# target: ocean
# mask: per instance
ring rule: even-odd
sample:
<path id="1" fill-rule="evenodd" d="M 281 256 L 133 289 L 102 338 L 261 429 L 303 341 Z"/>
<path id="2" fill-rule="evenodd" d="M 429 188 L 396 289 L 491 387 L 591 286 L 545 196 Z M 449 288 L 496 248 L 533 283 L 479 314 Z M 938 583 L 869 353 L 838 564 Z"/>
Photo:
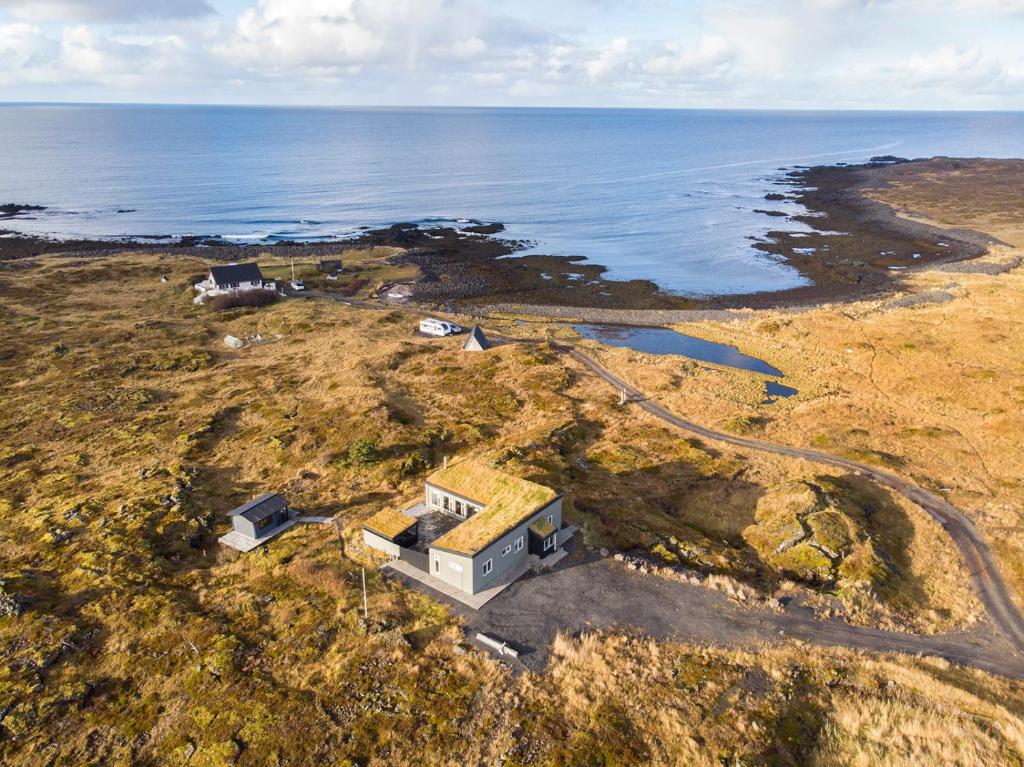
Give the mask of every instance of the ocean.
<path id="1" fill-rule="evenodd" d="M 798 272 L 750 246 L 772 229 L 800 230 L 802 226 L 755 210 L 799 211 L 793 203 L 765 201 L 775 181 L 793 166 L 864 161 L 875 155 L 1024 157 L 1024 113 L 918 113 L 438 108 L 402 109 L 0 104 L 0 202 L 39 204 L 49 209 L 30 218 L 0 222 L 0 229 L 81 237 L 219 235 L 234 241 L 329 240 L 353 234 L 360 227 L 408 221 L 429 225 L 470 220 L 505 223 L 507 237 L 532 242 L 529 252 L 582 256 L 608 267 L 610 278 L 648 278 L 667 290 L 690 296 L 780 290 L 804 284 Z"/>

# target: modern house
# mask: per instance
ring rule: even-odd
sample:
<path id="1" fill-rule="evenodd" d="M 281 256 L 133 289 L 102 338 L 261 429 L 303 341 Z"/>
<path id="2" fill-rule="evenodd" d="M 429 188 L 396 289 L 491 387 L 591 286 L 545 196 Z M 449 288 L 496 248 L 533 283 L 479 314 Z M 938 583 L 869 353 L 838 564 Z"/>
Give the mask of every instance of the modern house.
<path id="1" fill-rule="evenodd" d="M 483 351 L 491 348 L 491 344 L 489 340 L 483 332 L 479 324 L 475 324 L 466 341 L 463 347 L 464 351 Z"/>
<path id="2" fill-rule="evenodd" d="M 557 550 L 562 510 L 562 495 L 549 488 L 505 473 L 485 464 L 466 461 L 440 469 L 426 480 L 424 501 L 405 513 L 388 510 L 373 516 L 364 524 L 364 543 L 397 558 L 405 560 L 432 576 L 468 594 L 477 594 L 496 585 L 514 570 L 523 571 L 525 561 L 532 555 L 542 559 Z M 425 534 L 425 525 L 441 534 L 433 538 Z M 420 523 L 418 532 L 410 523 Z"/>
<path id="3" fill-rule="evenodd" d="M 342 270 L 342 261 L 339 259 L 331 259 L 329 260 L 320 260 L 318 267 L 319 272 L 329 274 L 336 274 Z"/>
<path id="4" fill-rule="evenodd" d="M 274 533 L 277 529 L 288 521 L 290 516 L 288 503 L 284 497 L 276 493 L 264 493 L 233 510 L 229 514 L 234 532 L 251 539 L 258 540 Z"/>
<path id="5" fill-rule="evenodd" d="M 253 290 L 262 290 L 273 291 L 277 289 L 274 281 L 265 280 L 258 265 L 254 263 L 234 264 L 211 267 L 210 272 L 206 279 L 198 283 L 194 287 L 199 293 L 195 301 L 200 304 L 207 298 L 235 292 Z"/>

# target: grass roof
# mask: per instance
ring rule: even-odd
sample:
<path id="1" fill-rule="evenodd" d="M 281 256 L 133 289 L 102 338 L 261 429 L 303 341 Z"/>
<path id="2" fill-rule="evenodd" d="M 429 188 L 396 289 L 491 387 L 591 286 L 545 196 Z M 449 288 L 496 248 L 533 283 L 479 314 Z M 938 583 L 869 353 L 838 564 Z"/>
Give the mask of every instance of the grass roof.
<path id="1" fill-rule="evenodd" d="M 558 497 L 558 493 L 547 487 L 499 471 L 485 464 L 471 461 L 463 461 L 436 472 L 426 480 L 430 484 L 479 503 L 483 509 L 435 541 L 432 545 L 471 556 L 517 526 Z"/>
<path id="2" fill-rule="evenodd" d="M 388 538 L 392 539 L 409 529 L 417 522 L 416 518 L 411 517 L 393 509 L 383 509 L 372 516 L 363 524 L 364 528 Z"/>
<path id="3" fill-rule="evenodd" d="M 557 532 L 553 524 L 546 519 L 539 519 L 532 523 L 529 527 L 530 530 L 545 539 Z"/>

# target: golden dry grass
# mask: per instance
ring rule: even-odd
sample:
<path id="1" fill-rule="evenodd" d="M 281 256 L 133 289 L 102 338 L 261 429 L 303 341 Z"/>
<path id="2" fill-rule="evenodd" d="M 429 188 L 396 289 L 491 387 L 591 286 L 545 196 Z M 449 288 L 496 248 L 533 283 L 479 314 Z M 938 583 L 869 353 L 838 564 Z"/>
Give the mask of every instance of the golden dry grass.
<path id="1" fill-rule="evenodd" d="M 125 256 L 86 261 L 45 257 L 34 269 L 0 272 L 0 428 L 5 438 L 0 457 L 0 588 L 27 601 L 22 614 L 0 617 L 0 759 L 6 764 L 466 764 L 674 763 L 685 758 L 806 763 L 822 731 L 831 682 L 869 668 L 863 657 L 825 652 L 735 654 L 611 637 L 590 640 L 578 654 L 562 639 L 549 677 L 513 677 L 498 665 L 462 647 L 459 622 L 434 600 L 369 574 L 370 621 L 362 620 L 358 569 L 356 533 L 365 517 L 414 493 L 441 458 L 499 453 L 511 470 L 567 492 L 567 515 L 596 543 L 682 546 L 713 569 L 759 576 L 742 535 L 769 489 L 814 475 L 810 467 L 768 462 L 703 447 L 615 405 L 613 393 L 548 349 L 504 346 L 482 354 L 461 354 L 458 341 L 415 338 L 414 323 L 395 313 L 362 311 L 329 302 L 295 301 L 218 313 L 192 305 L 189 283 L 205 266 L 185 259 Z M 214 545 L 236 503 L 266 489 L 281 491 L 299 510 L 338 515 L 341 528 L 298 525 L 253 555 L 239 556 Z M 1012 686 L 984 675 L 914 663 L 956 702 L 962 688 L 1017 715 L 1020 705 Z M 884 600 L 872 604 L 889 618 L 948 608 L 938 622 L 956 622 L 955 591 L 945 588 L 945 573 L 923 573 L 904 604 Z M 945 543 L 911 524 L 914 563 Z M 378 448 L 375 462 L 356 466 L 346 459 L 356 440 L 371 440 Z M 259 332 L 269 342 L 235 351 L 221 342 Z M 857 686 L 873 702 L 884 671 Z"/>
<path id="2" fill-rule="evenodd" d="M 406 515 L 395 509 L 384 509 L 374 514 L 363 523 L 365 527 L 386 537 L 393 538 L 406 531 L 416 523 L 415 518 Z"/>

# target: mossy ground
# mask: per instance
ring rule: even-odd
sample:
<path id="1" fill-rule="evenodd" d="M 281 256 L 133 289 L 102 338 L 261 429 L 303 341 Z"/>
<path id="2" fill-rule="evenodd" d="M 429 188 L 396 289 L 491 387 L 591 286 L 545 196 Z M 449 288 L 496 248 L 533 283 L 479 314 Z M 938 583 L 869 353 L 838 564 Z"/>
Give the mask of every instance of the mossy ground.
<path id="1" fill-rule="evenodd" d="M 796 763 L 826 743 L 832 674 L 869 674 L 849 690 L 858 700 L 886 701 L 860 657 L 821 652 L 812 660 L 786 647 L 760 657 L 610 638 L 562 642 L 548 675 L 516 677 L 462 644 L 458 620 L 427 597 L 369 575 L 370 621 L 362 620 L 357 552 L 358 522 L 380 508 L 419 495 L 423 477 L 446 455 L 485 457 L 567 493 L 567 514 L 593 542 L 626 548 L 670 545 L 691 562 L 768 584 L 776 573 L 744 538 L 763 496 L 784 483 L 817 476 L 805 468 L 715 451 L 616 405 L 614 394 L 549 348 L 511 344 L 483 354 L 462 354 L 459 339 L 419 339 L 404 314 L 354 309 L 328 301 L 283 301 L 268 307 L 215 312 L 191 304 L 190 282 L 206 268 L 198 262 L 145 255 L 81 261 L 46 257 L 31 269 L 0 272 L 0 429 L 4 436 L 0 462 L 0 582 L 25 607 L 0 618 L 0 761 L 11 764 L 136 764 L 489 763 L 506 754 L 509 764 L 604 762 L 715 763 L 725 758 Z M 338 517 L 339 526 L 297 526 L 254 554 L 241 556 L 216 546 L 230 508 L 266 489 L 282 491 L 299 510 Z M 927 608 L 948 611 L 935 625 L 955 625 L 970 609 L 970 595 L 919 573 L 913 540 L 928 535 L 927 527 L 905 509 L 894 511 L 902 534 L 877 544 L 906 560 L 918 586 L 872 604 L 893 618 L 909 620 Z M 1004 685 L 974 672 L 938 670 L 920 664 L 924 677 L 955 696 L 962 685 Z M 223 346 L 222 337 L 258 334 L 268 342 L 236 351 Z M 995 714 L 1015 727 L 1019 702 L 1009 692 Z M 905 703 L 912 712 L 932 710 L 926 696 L 916 694 Z M 1000 755 L 1013 746 L 1002 734 L 984 745 Z M 953 562 L 945 538 L 928 539 Z"/>

